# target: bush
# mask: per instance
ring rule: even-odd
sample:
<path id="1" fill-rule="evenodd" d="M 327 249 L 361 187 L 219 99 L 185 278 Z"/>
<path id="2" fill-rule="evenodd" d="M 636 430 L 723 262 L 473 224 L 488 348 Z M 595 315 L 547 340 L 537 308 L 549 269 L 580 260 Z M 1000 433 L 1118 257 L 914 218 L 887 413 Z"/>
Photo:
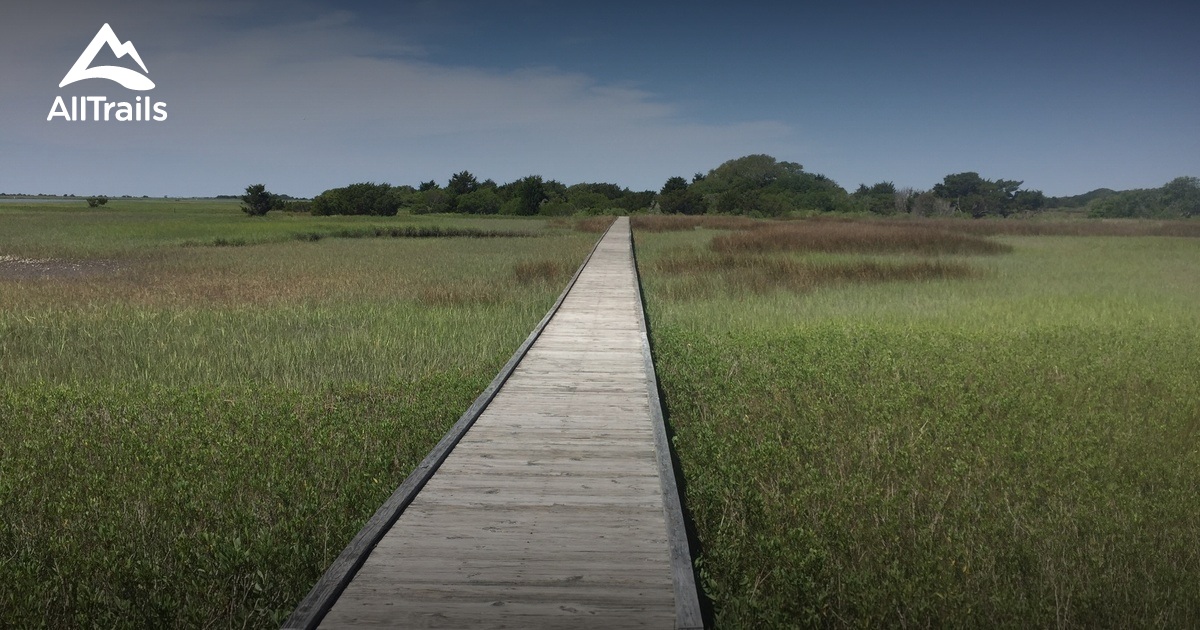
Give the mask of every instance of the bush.
<path id="1" fill-rule="evenodd" d="M 389 184 L 378 184 L 368 182 L 355 184 L 345 187 L 326 190 L 313 199 L 311 207 L 312 215 L 361 215 L 392 216 L 396 214 L 400 205 L 400 190 L 392 188 Z"/>
<path id="2" fill-rule="evenodd" d="M 662 212 L 668 214 L 677 214 L 692 215 L 705 214 L 706 206 L 702 197 L 694 191 L 684 188 L 661 193 L 659 202 Z"/>
<path id="3" fill-rule="evenodd" d="M 89 207 L 94 208 L 105 205 L 109 199 L 104 196 L 95 196 L 93 197 L 88 197 L 86 201 Z"/>
<path id="4" fill-rule="evenodd" d="M 500 212 L 501 200 L 493 188 L 480 188 L 471 192 L 458 196 L 456 200 L 456 207 L 459 212 L 471 214 L 496 214 Z"/>
<path id="5" fill-rule="evenodd" d="M 275 195 L 267 191 L 264 184 L 256 184 L 247 186 L 245 194 L 240 197 L 243 204 L 241 208 L 245 213 L 251 216 L 262 216 L 272 209 L 276 207 L 278 201 Z"/>
<path id="6" fill-rule="evenodd" d="M 433 188 L 412 194 L 409 199 L 412 213 L 417 214 L 444 213 L 453 211 L 451 204 L 453 199 L 449 193 L 445 190 L 440 188 Z"/>

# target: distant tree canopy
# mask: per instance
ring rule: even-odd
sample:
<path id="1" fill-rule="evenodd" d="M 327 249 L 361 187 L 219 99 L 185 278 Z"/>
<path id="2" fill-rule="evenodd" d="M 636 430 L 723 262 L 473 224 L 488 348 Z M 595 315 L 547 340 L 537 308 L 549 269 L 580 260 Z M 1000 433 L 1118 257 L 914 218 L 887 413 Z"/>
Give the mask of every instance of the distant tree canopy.
<path id="1" fill-rule="evenodd" d="M 660 205 L 664 212 L 700 212 L 770 216 L 777 216 L 796 211 L 834 211 L 850 209 L 849 198 L 845 190 L 823 175 L 807 173 L 799 163 L 777 160 L 769 155 L 757 154 L 728 161 L 704 174 L 697 173 L 686 189 L 680 189 L 680 183 L 687 183 L 683 178 L 672 178 L 664 188 Z"/>
<path id="2" fill-rule="evenodd" d="M 490 179 L 480 182 L 469 170 L 452 174 L 445 188 L 433 180 L 422 182 L 418 187 L 365 183 L 327 190 L 314 198 L 309 206 L 314 214 L 364 214 L 389 215 L 402 211 L 418 214 L 454 212 L 467 214 L 554 215 L 615 213 L 629 213 L 648 209 L 654 202 L 657 194 L 652 191 L 635 192 L 612 183 L 581 183 L 568 187 L 559 182 L 533 174 L 500 186 Z"/>
<path id="3" fill-rule="evenodd" d="M 1093 200 L 1088 204 L 1089 214 L 1094 217 L 1127 218 L 1167 218 L 1200 216 L 1200 177 L 1179 177 L 1156 189 L 1138 189 L 1113 193 Z"/>
<path id="4" fill-rule="evenodd" d="M 366 215 L 389 216 L 395 215 L 400 207 L 402 190 L 393 188 L 388 184 L 379 184 L 368 182 L 353 184 L 346 187 L 327 190 L 313 199 L 311 211 L 315 215 Z"/>
<path id="5" fill-rule="evenodd" d="M 453 195 L 464 195 L 474 191 L 480 186 L 475 177 L 476 176 L 465 170 L 455 174 L 449 180 L 446 190 Z"/>
<path id="6" fill-rule="evenodd" d="M 932 192 L 935 196 L 949 201 L 956 210 L 977 218 L 987 216 L 1007 216 L 1016 212 L 1041 210 L 1045 203 L 1045 197 L 1041 191 L 1023 191 L 1019 189 L 1024 182 L 1012 180 L 991 180 L 985 179 L 975 172 L 965 172 L 946 176 L 942 182 L 933 187 Z"/>
<path id="7" fill-rule="evenodd" d="M 668 178 L 660 192 L 658 201 L 660 210 L 665 213 L 690 215 L 703 214 L 707 209 L 703 197 L 696 191 L 691 189 L 686 178 L 678 176 Z"/>
<path id="8" fill-rule="evenodd" d="M 897 211 L 896 202 L 897 190 L 892 182 L 882 182 L 869 187 L 863 184 L 850 196 L 860 210 L 881 214 L 892 214 Z"/>
<path id="9" fill-rule="evenodd" d="M 824 175 L 806 172 L 800 163 L 778 160 L 770 155 L 755 154 L 727 161 L 705 173 L 669 177 L 658 191 L 635 191 L 610 183 L 578 183 L 571 186 L 534 174 L 498 186 L 492 179 L 481 181 L 467 169 L 451 175 L 444 188 L 432 179 L 413 187 L 365 183 L 327 190 L 310 202 L 313 214 L 358 214 L 391 215 L 401 211 L 417 214 L 453 212 L 484 215 L 502 214 L 547 216 L 651 211 L 672 214 L 729 214 L 771 217 L 814 212 L 860 212 L 930 216 L 966 215 L 974 217 L 1004 216 L 1061 207 L 1087 207 L 1094 216 L 1137 217 L 1200 216 L 1200 178 L 1180 177 L 1159 189 L 1116 192 L 1104 188 L 1077 197 L 1047 198 L 1041 191 L 1023 189 L 1021 180 L 985 179 L 975 172 L 952 173 L 927 191 L 899 188 L 891 181 L 860 185 L 852 194 Z M 308 206 L 297 202 L 286 208 L 299 211 Z"/>
<path id="10" fill-rule="evenodd" d="M 1081 208 L 1087 206 L 1096 200 L 1106 198 L 1115 194 L 1117 191 L 1107 188 L 1099 188 L 1079 195 L 1060 197 L 1047 197 L 1046 202 L 1046 208 Z"/>

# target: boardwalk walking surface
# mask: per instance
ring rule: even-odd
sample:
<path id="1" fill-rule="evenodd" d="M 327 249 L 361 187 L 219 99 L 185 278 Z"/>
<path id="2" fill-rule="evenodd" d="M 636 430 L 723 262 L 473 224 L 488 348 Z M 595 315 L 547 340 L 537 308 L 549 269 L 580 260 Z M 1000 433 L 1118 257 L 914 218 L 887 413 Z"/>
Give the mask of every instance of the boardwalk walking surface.
<path id="1" fill-rule="evenodd" d="M 559 308 L 486 408 L 371 552 L 320 623 L 323 628 L 352 627 L 691 627 L 700 623 L 687 552 L 661 424 L 630 241 L 628 219 L 620 218 L 603 238 Z"/>

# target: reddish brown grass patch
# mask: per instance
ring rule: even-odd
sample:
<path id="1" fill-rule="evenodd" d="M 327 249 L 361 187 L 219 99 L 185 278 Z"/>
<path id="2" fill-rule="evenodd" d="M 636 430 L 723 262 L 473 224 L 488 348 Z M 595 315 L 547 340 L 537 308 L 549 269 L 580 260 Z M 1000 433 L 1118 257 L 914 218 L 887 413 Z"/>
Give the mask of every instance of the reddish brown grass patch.
<path id="1" fill-rule="evenodd" d="M 1112 219 L 1086 219 L 1055 221 L 1012 219 L 944 219 L 884 220 L 879 223 L 900 226 L 927 226 L 934 229 L 983 236 L 1007 235 L 1020 236 L 1139 236 L 1200 237 L 1200 221 L 1180 220 Z"/>
<path id="2" fill-rule="evenodd" d="M 912 282 L 936 279 L 956 279 L 976 276 L 976 271 L 962 263 L 935 260 L 892 261 L 861 260 L 845 261 L 813 261 L 771 255 L 706 253 L 693 250 L 681 250 L 665 255 L 653 264 L 653 269 L 662 274 L 685 278 L 703 276 L 718 277 L 731 292 L 746 291 L 761 293 L 782 289 L 803 292 L 822 286 L 845 283 L 896 282 Z"/>
<path id="3" fill-rule="evenodd" d="M 480 304 L 488 304 L 500 302 L 501 297 L 500 293 L 496 288 L 478 282 L 469 284 L 443 285 L 427 285 L 420 287 L 417 291 L 417 301 L 427 306 L 452 307 Z"/>
<path id="4" fill-rule="evenodd" d="M 592 233 L 601 233 L 607 230 L 615 219 L 610 216 L 596 216 L 594 217 L 588 217 L 577 220 L 574 225 L 574 229 L 581 232 Z"/>
<path id="5" fill-rule="evenodd" d="M 551 260 L 544 260 L 540 261 L 524 261 L 514 264 L 514 275 L 518 283 L 526 285 L 538 282 L 563 282 L 569 277 L 573 270 L 559 262 Z"/>
<path id="6" fill-rule="evenodd" d="M 747 230 L 769 225 L 768 223 L 745 217 L 735 216 L 707 216 L 667 215 L 639 215 L 631 218 L 631 228 L 651 232 L 683 231 L 701 228 L 727 230 Z"/>
<path id="7" fill-rule="evenodd" d="M 1011 251 L 1011 247 L 976 236 L 943 230 L 936 227 L 885 224 L 874 222 L 854 222 L 807 221 L 799 223 L 778 224 L 758 230 L 746 231 L 715 237 L 711 244 L 713 251 L 726 254 L 801 251 L 874 253 L 914 253 L 930 255 L 953 254 L 997 254 Z"/>

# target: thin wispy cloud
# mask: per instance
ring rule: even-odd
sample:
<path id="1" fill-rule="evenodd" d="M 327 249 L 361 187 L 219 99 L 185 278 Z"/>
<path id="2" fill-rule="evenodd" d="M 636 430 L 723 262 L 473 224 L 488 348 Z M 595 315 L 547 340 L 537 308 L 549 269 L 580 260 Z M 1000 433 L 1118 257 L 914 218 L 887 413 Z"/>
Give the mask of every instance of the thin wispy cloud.
<path id="1" fill-rule="evenodd" d="M 1019 179 L 1050 194 L 1075 194 L 1103 186 L 1117 188 L 1157 186 L 1176 176 L 1200 173 L 1200 83 L 1200 43 L 1186 26 L 1200 19 L 1200 5 L 1181 3 L 1086 12 L 1022 2 L 1001 8 L 966 4 L 851 2 L 819 7 L 760 2 L 724 7 L 621 2 L 600 5 L 523 0 L 490 3 L 417 1 L 269 2 L 132 0 L 118 6 L 79 2 L 4 9 L 5 38 L 0 38 L 0 191 L 203 195 L 233 192 L 260 180 L 279 191 L 302 196 L 365 179 L 399 184 L 438 179 L 463 169 L 504 182 L 533 172 L 564 181 L 605 180 L 636 188 L 657 188 L 671 175 L 689 175 L 743 154 L 765 152 L 828 175 L 847 188 L 882 181 L 928 189 L 949 173 L 974 170 L 990 178 Z M 149 127 L 44 121 L 55 97 L 96 93 L 127 101 L 119 86 L 86 80 L 59 91 L 57 84 L 104 22 L 137 47 L 156 86 L 151 97 L 169 104 L 169 121 Z"/>
<path id="2" fill-rule="evenodd" d="M 313 195 L 326 188 L 366 179 L 404 183 L 443 178 L 463 168 L 503 181 L 534 173 L 566 181 L 607 180 L 639 188 L 657 188 L 669 174 L 690 174 L 742 153 L 780 148 L 793 129 L 777 121 L 738 121 L 723 125 L 688 122 L 662 96 L 548 66 L 502 70 L 440 64 L 425 59 L 418 45 L 408 46 L 363 27 L 359 17 L 345 11 L 326 13 L 168 41 L 113 23 L 118 35 L 139 45 L 159 86 L 153 98 L 169 103 L 170 118 L 160 125 L 131 129 L 108 125 L 26 124 L 16 134 L 18 141 L 57 148 L 6 166 L 4 172 L 27 171 L 26 179 L 52 191 L 100 187 L 113 194 L 211 194 L 235 191 L 249 182 L 270 181 L 273 188 L 296 195 Z M 116 150 L 107 160 L 74 170 L 66 178 L 51 173 L 48 162 L 69 154 L 96 155 L 98 145 Z M 39 96 L 26 103 L 26 111 L 52 98 L 56 90 L 41 88 Z M 112 92 L 111 85 L 82 86 Z"/>

